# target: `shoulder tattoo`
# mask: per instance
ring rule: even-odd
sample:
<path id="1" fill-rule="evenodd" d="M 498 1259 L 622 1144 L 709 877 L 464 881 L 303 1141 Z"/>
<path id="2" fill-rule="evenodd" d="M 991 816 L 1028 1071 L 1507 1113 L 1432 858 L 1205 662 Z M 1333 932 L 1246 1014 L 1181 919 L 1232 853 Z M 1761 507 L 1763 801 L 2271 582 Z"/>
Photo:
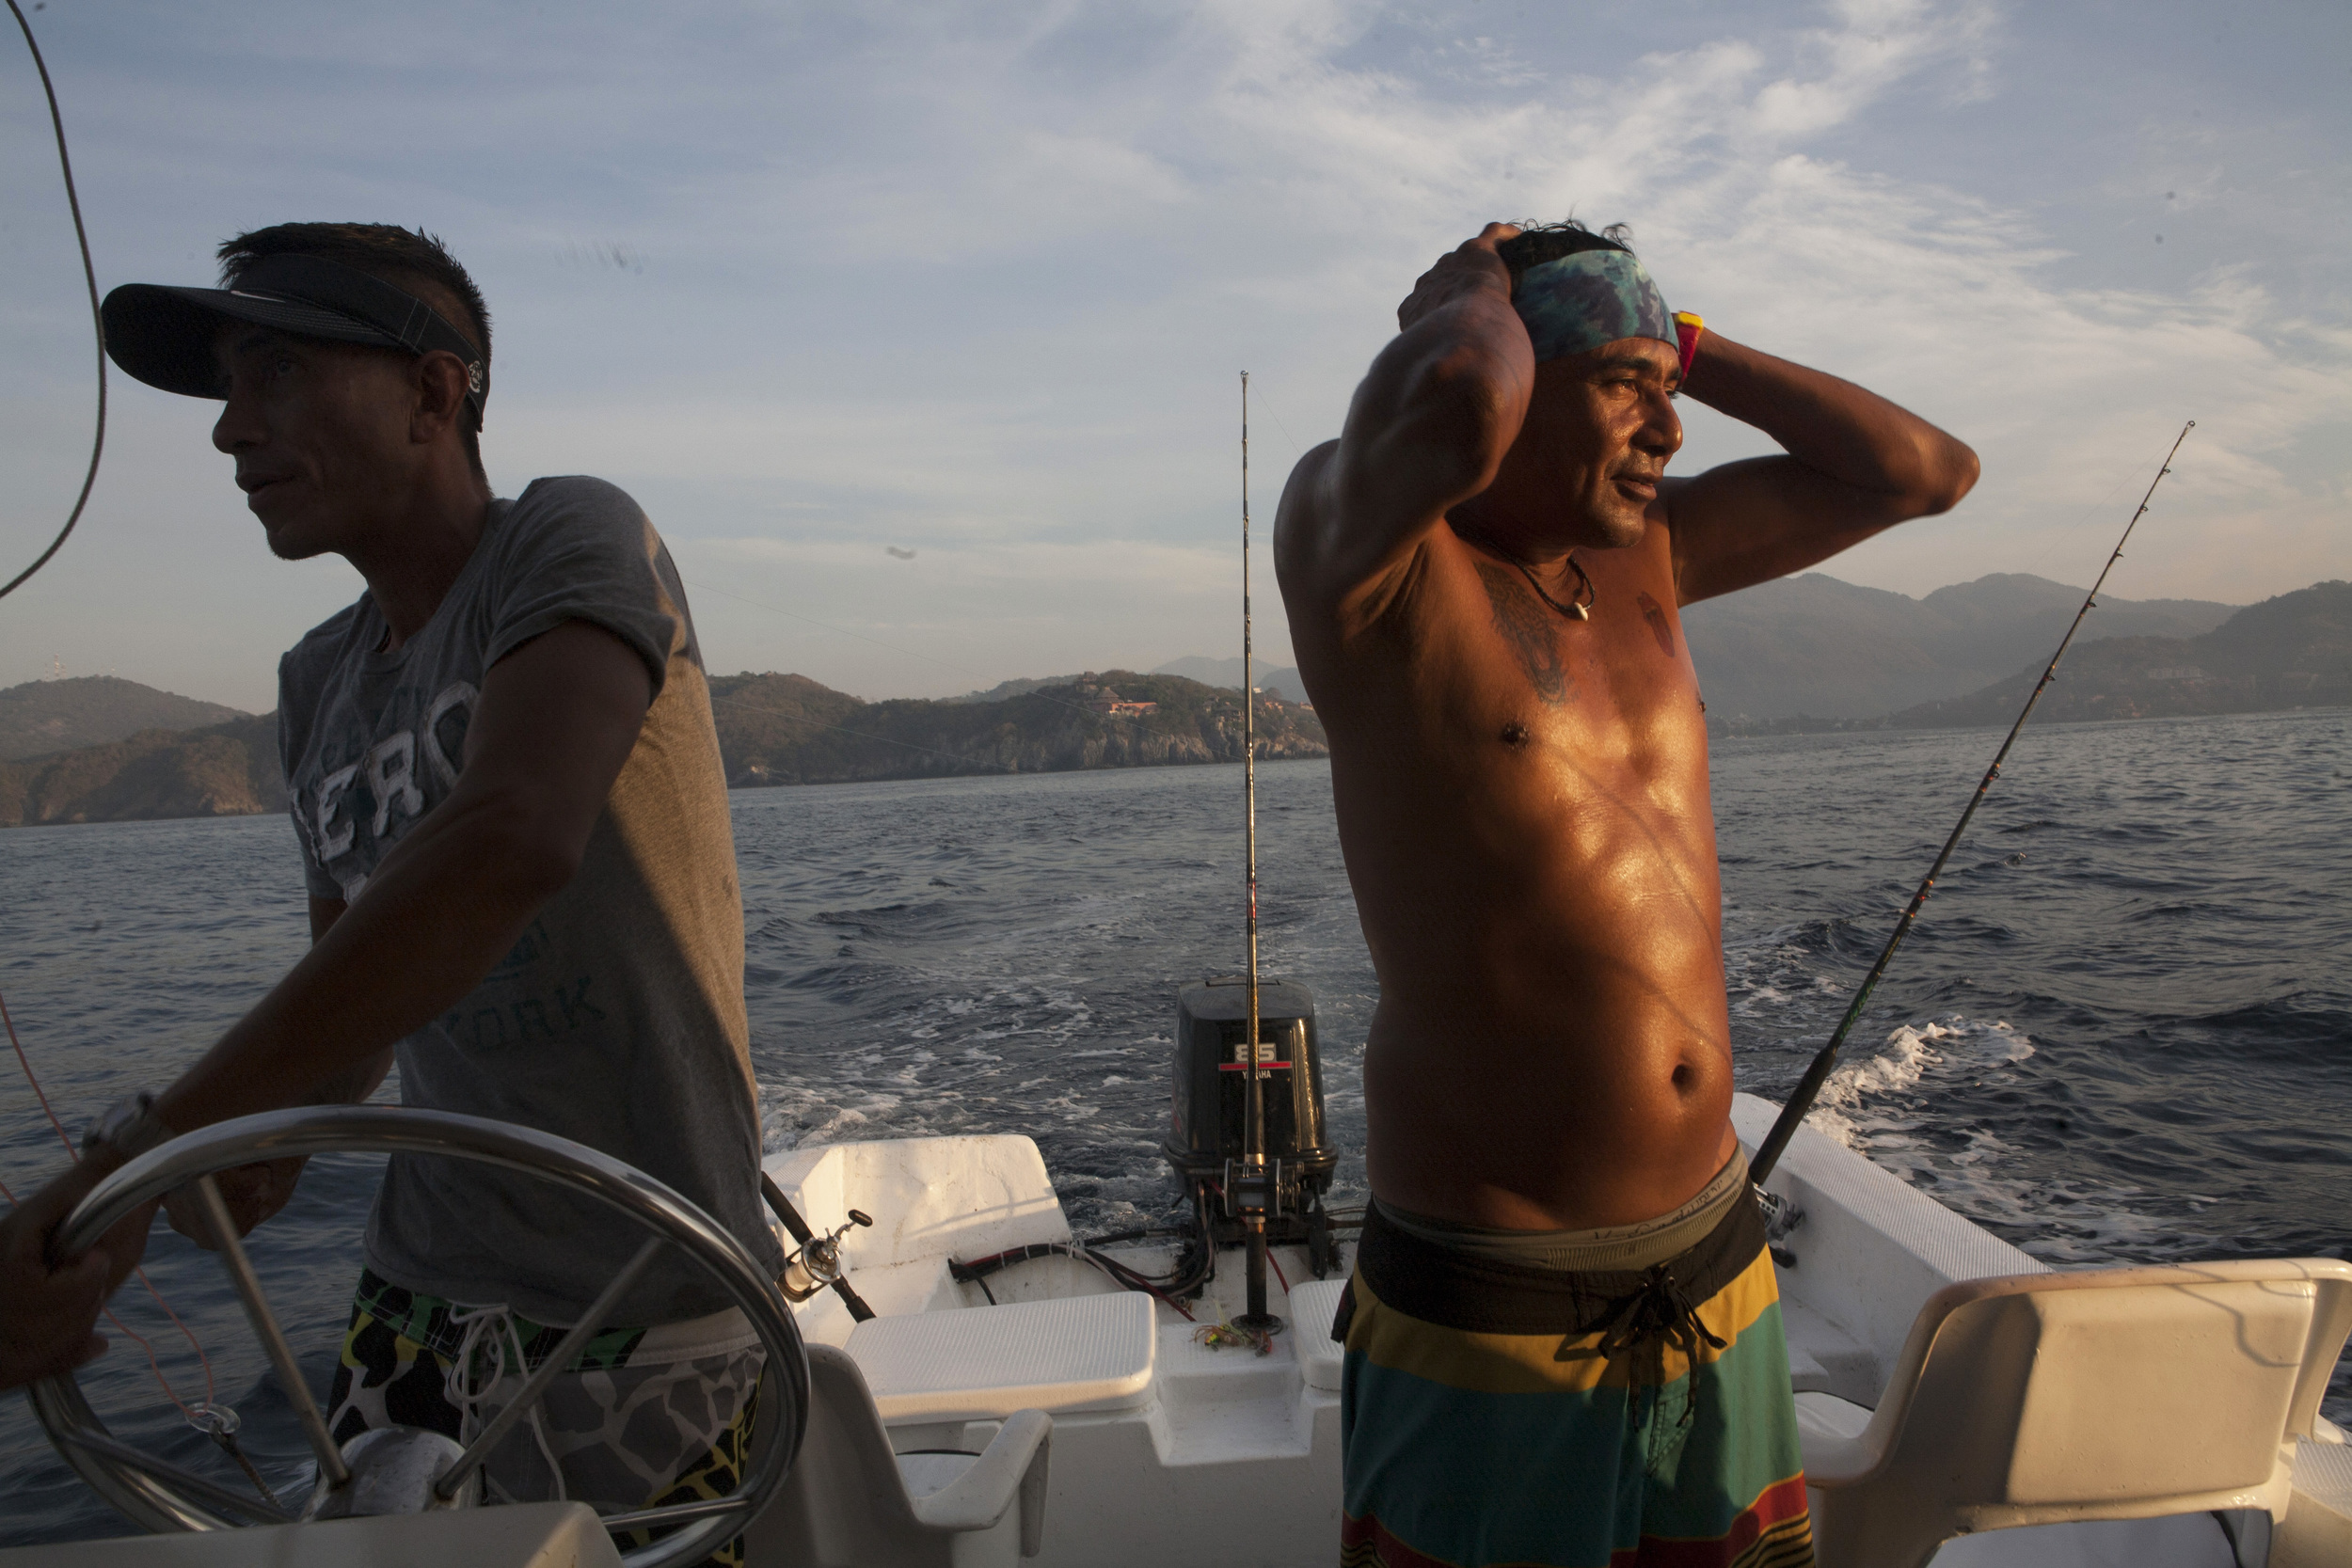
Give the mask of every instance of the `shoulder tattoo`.
<path id="1" fill-rule="evenodd" d="M 1512 569 L 1500 563 L 1478 559 L 1474 563 L 1490 603 L 1496 630 L 1510 643 L 1536 696 L 1554 707 L 1572 700 L 1575 693 L 1557 630 L 1557 615 L 1540 603 Z"/>
<path id="2" fill-rule="evenodd" d="M 1663 610 L 1650 594 L 1645 592 L 1637 594 L 1637 604 L 1662 653 L 1670 659 L 1676 655 L 1675 641 Z"/>

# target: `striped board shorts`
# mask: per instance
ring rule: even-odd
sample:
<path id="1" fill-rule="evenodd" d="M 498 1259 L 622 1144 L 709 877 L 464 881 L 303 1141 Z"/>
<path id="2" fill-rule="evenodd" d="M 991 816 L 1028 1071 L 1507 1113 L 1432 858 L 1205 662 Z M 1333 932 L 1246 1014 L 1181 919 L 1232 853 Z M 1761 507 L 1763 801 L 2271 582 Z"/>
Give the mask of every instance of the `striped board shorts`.
<path id="1" fill-rule="evenodd" d="M 1342 1412 L 1344 1568 L 1486 1568 L 1505 1563 L 1573 1568 L 1809 1568 L 1812 1540 L 1775 1277 L 1743 1158 L 1736 1154 L 1708 1188 L 1674 1214 L 1639 1226 L 1574 1232 L 1484 1231 L 1372 1206 L 1332 1337 L 1344 1344 Z"/>
<path id="2" fill-rule="evenodd" d="M 737 1487 L 749 1449 L 765 1352 L 741 1311 L 731 1308 L 709 1316 L 651 1327 L 610 1327 L 591 1339 L 575 1369 L 554 1379 L 534 1417 L 527 1417 L 484 1462 L 486 1501 L 577 1500 L 609 1513 L 716 1498 Z M 329 1397 L 328 1430 L 340 1445 L 371 1429 L 396 1424 L 421 1427 L 469 1443 L 563 1339 L 566 1328 L 537 1323 L 499 1307 L 472 1308 L 397 1286 L 364 1269 Z M 739 1539 L 706 1560 L 729 1565 L 741 1562 Z M 645 1544 L 651 1534 L 640 1531 L 614 1540 L 624 1549 Z"/>

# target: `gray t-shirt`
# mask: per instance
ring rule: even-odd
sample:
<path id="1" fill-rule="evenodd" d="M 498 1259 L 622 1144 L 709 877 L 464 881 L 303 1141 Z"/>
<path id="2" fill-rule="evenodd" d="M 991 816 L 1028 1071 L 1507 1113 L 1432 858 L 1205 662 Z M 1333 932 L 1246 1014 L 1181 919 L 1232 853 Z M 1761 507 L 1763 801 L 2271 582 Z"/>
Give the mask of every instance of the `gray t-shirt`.
<path id="1" fill-rule="evenodd" d="M 635 1165 L 702 1207 L 772 1272 L 782 1261 L 758 1194 L 758 1134 L 742 989 L 743 924 L 724 781 L 702 662 L 677 573 L 657 531 L 627 494 L 592 477 L 536 480 L 517 500 L 492 502 L 480 543 L 428 624 L 396 651 L 382 652 L 389 627 L 369 595 L 312 631 L 280 661 L 280 756 L 312 895 L 355 900 L 383 855 L 446 797 L 459 776 L 467 727 L 488 669 L 515 647 L 571 619 L 615 633 L 644 658 L 657 693 L 574 876 L 475 992 L 397 1046 L 404 1102 L 523 1124 L 580 1142 Z M 645 1233 L 600 1204 L 532 1178 L 473 1163 L 397 1155 L 390 1160 L 366 1232 L 368 1264 L 391 1283 L 469 1305 L 501 1303 L 539 1322 L 571 1323 L 640 1245 Z M 611 1321 L 644 1325 L 704 1314 L 727 1303 L 714 1282 L 672 1251 L 631 1290 Z"/>

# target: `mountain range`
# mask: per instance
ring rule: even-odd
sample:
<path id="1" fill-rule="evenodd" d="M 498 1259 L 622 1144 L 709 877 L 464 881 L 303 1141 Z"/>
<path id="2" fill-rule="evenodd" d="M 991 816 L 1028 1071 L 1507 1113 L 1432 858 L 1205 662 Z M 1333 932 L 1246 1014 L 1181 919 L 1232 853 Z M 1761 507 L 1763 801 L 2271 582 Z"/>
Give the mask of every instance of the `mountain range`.
<path id="1" fill-rule="evenodd" d="M 1113 671 L 1068 677 L 998 698 L 865 702 L 797 674 L 745 673 L 710 679 L 713 708 L 730 785 L 744 786 L 1241 761 L 1243 756 L 1241 694 L 1176 676 Z M 1290 758 L 1327 755 L 1325 736 L 1311 708 L 1261 698 L 1253 714 L 1262 757 Z"/>
<path id="2" fill-rule="evenodd" d="M 1238 657 L 1219 658 L 1192 655 L 1157 667 L 1153 673 L 1180 676 L 1212 686 L 1238 689 L 1243 680 L 1243 660 Z M 1287 701 L 1304 704 L 1310 700 L 1297 669 L 1287 666 L 1269 666 L 1261 659 L 1252 673 L 1259 690 L 1278 695 Z"/>
<path id="3" fill-rule="evenodd" d="M 143 730 L 183 731 L 252 717 L 235 708 L 180 696 L 119 677 L 101 675 L 37 681 L 0 690 L 0 763 L 123 739 Z"/>
<path id="4" fill-rule="evenodd" d="M 2044 663 L 2082 602 L 2086 591 L 2026 574 L 1996 574 L 1934 591 L 1922 598 L 1850 584 L 1820 573 L 1808 573 L 1686 607 L 1681 618 L 1710 715 L 1735 725 L 1747 720 L 1871 718 L 1968 693 L 2004 679 L 2038 652 Z M 2240 607 L 2202 600 L 2101 598 L 2080 638 L 2194 638 L 2222 625 Z"/>
<path id="5" fill-rule="evenodd" d="M 2248 607 L 2205 634 L 2184 639 L 2143 636 L 2116 637 L 2074 646 L 2034 710 L 2037 722 L 2189 716 L 2352 705 L 2352 581 L 2326 581 Z M 1936 727 L 2009 724 L 2048 665 L 2043 656 L 2002 680 L 1963 696 L 1915 705 L 1883 721 L 1891 727 Z"/>
<path id="6" fill-rule="evenodd" d="M 239 717 L 227 722 L 186 731 L 147 729 L 124 738 L 32 759 L 0 763 L 0 826 L 249 815 L 285 810 L 287 801 L 278 752 L 275 714 Z"/>
<path id="7" fill-rule="evenodd" d="M 2026 574 L 1994 574 L 1914 598 L 1810 572 L 1685 608 L 1683 625 L 1711 714 L 1734 727 L 1806 717 L 1828 720 L 1876 718 L 1925 702 L 1960 696 L 2007 676 L 2020 649 L 2053 648 L 2084 597 L 2084 590 Z M 2193 637 L 2217 627 L 2239 608 L 2213 601 L 2105 599 L 2084 637 Z M 1233 689 L 1241 683 L 1241 659 L 1193 656 L 1160 665 L 1156 671 Z M 1260 664 L 1257 685 L 1296 703 L 1309 701 L 1296 669 Z"/>
<path id="8" fill-rule="evenodd" d="M 1151 674 L 1177 676 L 1215 688 L 1238 689 L 1242 683 L 1243 660 L 1238 657 L 1220 658 L 1190 655 L 1154 668 Z M 1075 675 L 1009 679 L 993 688 L 943 700 L 957 704 L 990 703 L 1030 693 L 1046 687 L 1073 683 L 1087 677 Z M 1257 689 L 1293 703 L 1306 704 L 1309 700 L 1297 671 L 1290 666 L 1268 667 L 1261 663 L 1255 673 Z"/>
<path id="9" fill-rule="evenodd" d="M 2081 598 L 2080 591 L 2028 576 L 1996 575 L 1914 599 L 1811 574 L 1691 608 L 1685 624 L 1717 733 L 2006 724 L 2015 716 Z M 730 783 L 738 786 L 1232 761 L 1240 759 L 1239 660 L 1193 657 L 1147 674 L 1120 671 L 1014 682 L 956 699 L 866 702 L 794 673 L 712 677 L 713 709 Z M 80 677 L 0 689 L 0 745 L 20 749 L 0 766 L 0 825 L 256 813 L 283 809 L 272 716 L 251 716 L 109 677 Z M 2329 580 L 2242 609 L 2199 600 L 2102 601 L 2036 712 L 2041 721 L 2166 717 L 2352 705 L 2352 583 Z M 1258 731 L 1271 757 L 1326 755 L 1326 739 L 1292 668 L 1273 667 L 1259 676 Z M 62 735 L 98 740 L 25 757 L 22 747 Z"/>
<path id="10" fill-rule="evenodd" d="M 1117 671 L 1072 677 L 992 702 L 900 700 L 868 703 L 794 673 L 744 673 L 709 679 L 713 714 L 729 784 L 734 787 L 1230 762 L 1243 757 L 1241 694 L 1174 676 Z M 285 809 L 273 716 L 239 716 L 227 722 L 181 732 L 154 729 L 50 755 L 0 763 L 0 826 L 256 814 Z M 1262 696 L 1253 715 L 1262 758 L 1325 756 L 1328 748 L 1311 709 Z M 37 712 L 43 694 L 66 683 L 43 682 L 0 693 Z"/>

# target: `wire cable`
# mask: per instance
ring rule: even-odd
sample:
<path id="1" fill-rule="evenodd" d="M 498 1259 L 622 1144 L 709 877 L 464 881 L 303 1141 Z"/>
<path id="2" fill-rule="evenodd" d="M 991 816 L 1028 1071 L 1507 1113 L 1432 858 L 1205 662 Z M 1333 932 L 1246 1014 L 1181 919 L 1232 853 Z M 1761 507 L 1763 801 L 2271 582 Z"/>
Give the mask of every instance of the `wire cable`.
<path id="1" fill-rule="evenodd" d="M 34 1072 L 6 1006 L 4 997 L 0 997 L 0 1018 L 24 1074 L 42 1110 L 74 1164 L 80 1161 L 80 1152 L 54 1110 Z M 151 1296 L 185 1338 L 199 1359 L 204 1374 L 207 1405 L 216 1402 L 215 1372 L 202 1345 L 157 1290 L 141 1266 L 134 1271 Z M 104 1309 L 108 1322 L 145 1352 L 156 1380 L 168 1400 L 193 1423 L 196 1418 L 193 1409 L 179 1396 L 163 1370 L 154 1349 L 148 1339 L 128 1328 L 109 1307 Z M 12 1194 L 0 1185 L 0 1196 L 6 1196 L 12 1208 L 16 1203 Z"/>
<path id="2" fill-rule="evenodd" d="M 1166 1305 L 1191 1322 L 1195 1316 L 1182 1298 L 1206 1282 L 1214 1275 L 1215 1248 L 1208 1230 L 1204 1198 L 1196 1194 L 1195 1228 L 1148 1227 L 1086 1242 L 1029 1243 L 967 1261 L 949 1259 L 950 1277 L 957 1282 L 977 1285 L 992 1306 L 997 1304 L 985 1277 L 1018 1263 L 1058 1255 L 1094 1267 L 1123 1289 L 1145 1294 Z M 1168 1233 L 1197 1240 L 1200 1246 L 1200 1258 L 1186 1273 L 1182 1253 L 1175 1269 L 1166 1275 L 1150 1275 L 1093 1249 L 1110 1243 Z"/>
<path id="3" fill-rule="evenodd" d="M 0 597 L 6 597 L 42 568 L 59 550 L 79 522 L 98 475 L 104 436 L 107 405 L 106 358 L 103 316 L 86 229 L 79 205 L 59 106 L 46 65 L 18 0 L 6 0 L 31 52 L 46 97 L 90 303 L 95 339 L 98 381 L 96 425 L 87 470 L 77 499 L 61 530 L 39 558 L 0 589 Z"/>

